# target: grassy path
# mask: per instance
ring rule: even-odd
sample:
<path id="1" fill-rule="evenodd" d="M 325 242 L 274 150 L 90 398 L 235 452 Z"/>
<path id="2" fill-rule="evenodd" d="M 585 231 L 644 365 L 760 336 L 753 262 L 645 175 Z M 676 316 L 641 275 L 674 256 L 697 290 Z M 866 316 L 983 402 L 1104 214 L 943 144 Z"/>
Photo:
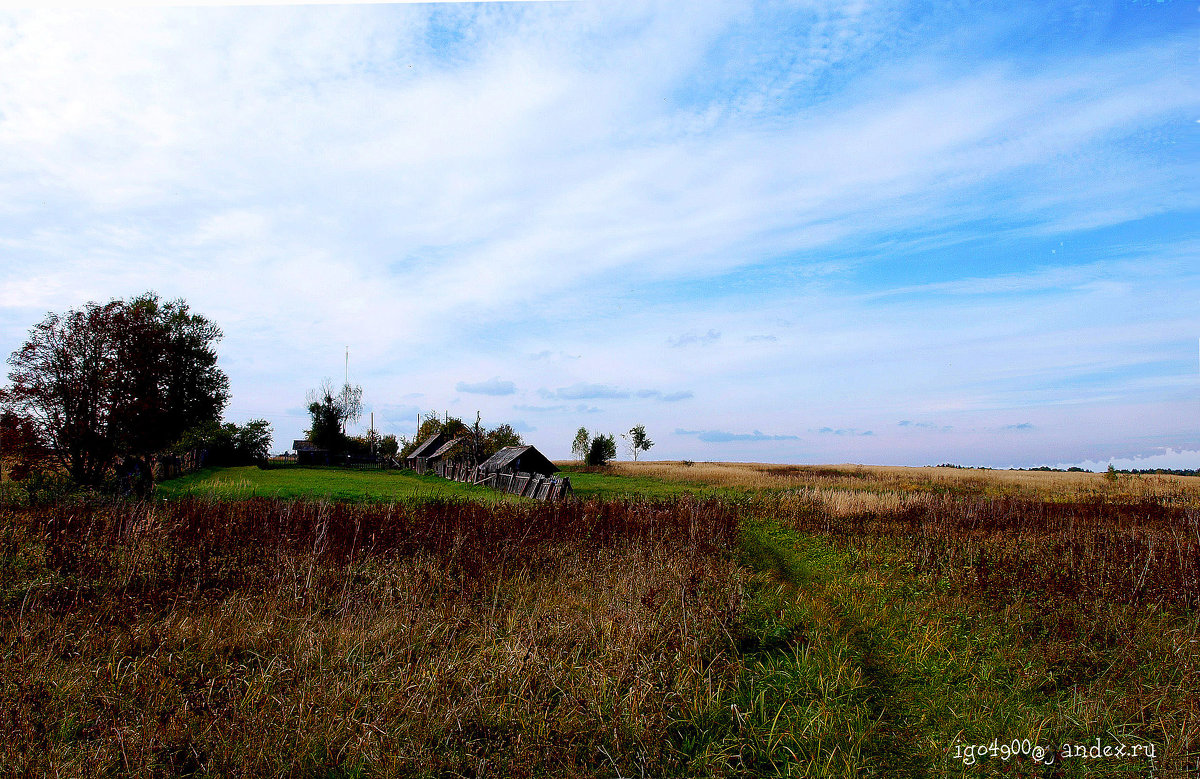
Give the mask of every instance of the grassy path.
<path id="1" fill-rule="evenodd" d="M 748 523 L 743 530 L 743 561 L 766 575 L 757 585 L 749 626 L 756 638 L 745 646 L 747 671 L 739 695 L 740 707 L 762 737 L 749 740 L 753 748 L 747 768 L 753 773 L 786 775 L 927 776 L 931 768 L 931 755 L 921 742 L 922 728 L 910 705 L 913 681 L 903 669 L 904 652 L 893 640 L 895 616 L 884 602 L 866 597 L 859 588 L 866 583 L 849 571 L 845 553 L 767 522 Z"/>
<path id="2" fill-rule="evenodd" d="M 745 648 L 746 670 L 736 704 L 749 722 L 747 772 L 755 775 L 920 777 L 934 775 L 963 775 L 966 767 L 947 758 L 966 713 L 995 706 L 992 716 L 1001 737 L 1005 728 L 1021 727 L 1009 718 L 1020 707 L 1003 691 L 1014 689 L 999 678 L 990 688 L 976 684 L 996 662 L 995 644 L 973 653 L 951 626 L 953 619 L 941 620 L 918 608 L 902 574 L 863 566 L 853 550 L 839 549 L 766 520 L 744 525 L 742 546 L 745 563 L 761 572 L 748 626 L 755 638 Z"/>
<path id="3" fill-rule="evenodd" d="M 741 649 L 745 668 L 733 705 L 737 715 L 741 772 L 756 776 L 844 776 L 923 777 L 927 776 L 1126 777 L 1145 775 L 1151 765 L 1145 760 L 1077 760 L 1040 764 L 1026 756 L 976 758 L 966 762 L 956 746 L 1029 738 L 1035 744 L 1078 743 L 1098 735 L 1106 742 L 1120 741 L 1120 723 L 1105 723 L 1103 712 L 1089 710 L 1072 687 L 1056 684 L 1033 648 L 1022 644 L 1010 615 L 945 595 L 898 564 L 792 531 L 769 519 L 743 524 L 742 562 L 756 571 Z"/>

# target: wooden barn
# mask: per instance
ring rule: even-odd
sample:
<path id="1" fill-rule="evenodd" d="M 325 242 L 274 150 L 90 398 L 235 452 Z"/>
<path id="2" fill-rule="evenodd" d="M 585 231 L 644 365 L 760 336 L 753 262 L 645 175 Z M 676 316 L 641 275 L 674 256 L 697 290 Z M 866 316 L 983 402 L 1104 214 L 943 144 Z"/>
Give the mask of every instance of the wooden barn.
<path id="1" fill-rule="evenodd" d="M 532 445 L 504 447 L 479 466 L 479 471 L 484 474 L 501 473 L 523 473 L 549 476 L 560 470 L 553 463 Z"/>

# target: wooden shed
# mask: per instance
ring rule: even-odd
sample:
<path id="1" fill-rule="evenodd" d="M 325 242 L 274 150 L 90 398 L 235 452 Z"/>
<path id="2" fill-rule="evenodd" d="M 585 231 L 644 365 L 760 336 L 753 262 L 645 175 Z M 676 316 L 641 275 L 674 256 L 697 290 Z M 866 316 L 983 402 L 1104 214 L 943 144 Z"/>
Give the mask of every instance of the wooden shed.
<path id="1" fill-rule="evenodd" d="M 532 445 L 504 447 L 479 466 L 479 471 L 486 474 L 495 473 L 515 473 L 520 472 L 548 476 L 557 472 L 559 468 Z"/>

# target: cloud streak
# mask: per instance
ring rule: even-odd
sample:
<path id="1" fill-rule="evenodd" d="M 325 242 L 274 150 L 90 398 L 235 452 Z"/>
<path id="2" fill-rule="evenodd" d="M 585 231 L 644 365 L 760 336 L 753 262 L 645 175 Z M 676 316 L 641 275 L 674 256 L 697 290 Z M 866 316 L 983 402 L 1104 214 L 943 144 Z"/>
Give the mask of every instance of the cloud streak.
<path id="1" fill-rule="evenodd" d="M 757 430 L 750 433 L 739 433 L 717 430 L 693 430 L 675 429 L 674 434 L 681 436 L 695 436 L 698 440 L 708 443 L 753 442 L 780 441 L 792 441 L 799 440 L 799 436 L 783 434 L 767 434 Z"/>
<path id="2" fill-rule="evenodd" d="M 501 380 L 497 376 L 489 380 L 481 382 L 470 383 L 461 381 L 457 382 L 455 386 L 456 391 L 465 393 L 496 396 L 514 395 L 517 391 L 514 382 Z"/>

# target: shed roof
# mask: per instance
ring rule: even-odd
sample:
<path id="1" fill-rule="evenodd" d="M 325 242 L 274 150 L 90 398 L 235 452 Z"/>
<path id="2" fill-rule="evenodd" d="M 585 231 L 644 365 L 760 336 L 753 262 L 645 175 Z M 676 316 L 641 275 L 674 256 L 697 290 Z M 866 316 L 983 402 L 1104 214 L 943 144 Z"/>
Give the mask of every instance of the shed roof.
<path id="1" fill-rule="evenodd" d="M 464 439 L 461 436 L 450 440 L 445 443 L 435 451 L 427 455 L 428 458 L 435 458 L 440 457 L 461 441 Z"/>
<path id="2" fill-rule="evenodd" d="M 534 447 L 529 445 L 503 448 L 479 466 L 483 472 L 495 472 L 504 470 L 517 465 L 520 470 L 548 474 L 559 471 L 557 467 Z"/>
<path id="3" fill-rule="evenodd" d="M 323 448 L 318 446 L 310 440 L 293 440 L 292 449 L 298 452 L 305 451 L 325 451 Z"/>
<path id="4" fill-rule="evenodd" d="M 443 433 L 439 432 L 432 435 L 413 450 L 407 458 L 428 457 L 445 441 Z"/>

